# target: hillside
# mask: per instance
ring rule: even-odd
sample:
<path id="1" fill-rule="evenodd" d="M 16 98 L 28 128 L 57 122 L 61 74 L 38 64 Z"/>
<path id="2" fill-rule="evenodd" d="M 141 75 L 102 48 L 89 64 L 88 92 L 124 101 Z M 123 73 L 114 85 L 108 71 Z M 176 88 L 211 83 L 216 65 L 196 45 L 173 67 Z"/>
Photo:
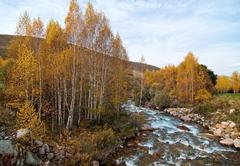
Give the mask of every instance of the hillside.
<path id="1" fill-rule="evenodd" d="M 7 49 L 11 41 L 14 37 L 14 35 L 6 35 L 0 34 L 0 56 L 3 56 L 1 57 L 6 58 L 7 56 Z M 135 62 L 129 61 L 126 63 L 126 67 L 128 67 L 128 68 L 133 70 L 134 71 L 140 72 L 142 69 L 142 68 L 152 71 L 152 70 L 156 70 L 160 68 L 157 67 L 152 65 L 146 64 L 142 64 L 138 62 Z"/>

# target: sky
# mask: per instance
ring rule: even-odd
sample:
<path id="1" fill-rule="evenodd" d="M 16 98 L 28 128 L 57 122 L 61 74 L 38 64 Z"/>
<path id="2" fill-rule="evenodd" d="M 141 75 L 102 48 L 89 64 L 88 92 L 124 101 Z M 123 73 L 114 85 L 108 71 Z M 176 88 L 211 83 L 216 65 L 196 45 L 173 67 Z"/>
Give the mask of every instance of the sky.
<path id="1" fill-rule="evenodd" d="M 212 70 L 219 75 L 230 75 L 234 71 L 240 71 L 240 0 L 148 0 L 90 0 L 98 11 L 102 11 L 106 14 L 110 21 L 111 26 L 114 33 L 119 32 L 122 38 L 125 48 L 126 46 L 131 61 L 139 61 L 142 55 L 146 58 L 146 63 L 161 67 L 170 64 L 178 64 L 182 61 L 189 51 L 198 57 L 199 63 L 205 64 Z M 41 17 L 45 24 L 51 19 L 58 20 L 64 27 L 64 19 L 68 10 L 69 0 L 0 0 L 0 34 L 14 34 L 17 21 L 20 15 L 26 10 L 32 18 Z M 89 0 L 77 0 L 83 12 L 86 4 Z"/>

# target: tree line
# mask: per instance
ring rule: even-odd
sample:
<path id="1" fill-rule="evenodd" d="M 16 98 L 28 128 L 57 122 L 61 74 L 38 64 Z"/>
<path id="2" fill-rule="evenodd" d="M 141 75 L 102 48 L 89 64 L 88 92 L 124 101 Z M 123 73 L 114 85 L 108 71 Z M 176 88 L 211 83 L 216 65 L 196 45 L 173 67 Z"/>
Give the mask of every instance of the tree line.
<path id="1" fill-rule="evenodd" d="M 74 123 L 79 124 L 82 119 L 93 121 L 101 121 L 103 114 L 108 111 L 113 111 L 117 116 L 120 110 L 120 105 L 127 99 L 128 85 L 128 80 L 126 76 L 128 71 L 124 66 L 124 61 L 128 60 L 128 55 L 119 34 L 114 35 L 111 29 L 109 22 L 104 13 L 97 11 L 89 1 L 83 14 L 76 0 L 71 0 L 65 22 L 64 28 L 55 20 L 50 20 L 45 28 L 43 22 L 38 18 L 31 20 L 27 12 L 20 17 L 16 29 L 16 36 L 9 46 L 9 55 L 13 60 L 13 64 L 8 74 L 5 92 L 8 107 L 15 109 L 27 111 L 23 109 L 32 106 L 38 114 L 38 118 L 50 117 L 53 130 L 56 126 L 60 129 L 66 128 L 70 131 Z"/>
<path id="2" fill-rule="evenodd" d="M 208 100 L 211 96 L 214 91 L 214 85 L 216 84 L 216 80 L 217 76 L 215 75 L 213 71 L 209 70 L 206 66 L 198 63 L 198 59 L 196 57 L 193 53 L 189 52 L 182 63 L 177 66 L 173 65 L 169 65 L 158 70 L 153 72 L 149 71 L 145 71 L 145 85 L 148 90 L 149 98 L 147 99 L 155 98 L 153 97 L 158 97 L 158 92 L 162 92 L 171 98 L 172 98 L 185 103 L 193 103 L 199 101 Z M 167 98 L 164 95 L 163 98 Z"/>
<path id="3" fill-rule="evenodd" d="M 230 92 L 239 93 L 240 91 L 240 73 L 237 71 L 235 71 L 235 73 L 234 71 L 230 77 L 228 76 L 221 75 L 217 77 L 217 83 L 215 87 L 216 87 L 217 92 L 221 93 L 225 93 Z"/>

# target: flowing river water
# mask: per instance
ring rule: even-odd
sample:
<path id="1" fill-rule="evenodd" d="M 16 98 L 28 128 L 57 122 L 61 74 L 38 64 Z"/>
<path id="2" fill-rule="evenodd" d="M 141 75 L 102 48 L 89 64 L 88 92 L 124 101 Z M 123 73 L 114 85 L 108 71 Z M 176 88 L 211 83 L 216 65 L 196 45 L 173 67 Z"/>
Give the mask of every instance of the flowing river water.
<path id="1" fill-rule="evenodd" d="M 216 140 L 202 136 L 200 133 L 207 132 L 205 129 L 198 125 L 193 123 L 186 123 L 163 112 L 150 109 L 146 108 L 141 108 L 137 107 L 132 104 L 124 104 L 125 109 L 132 113 L 137 113 L 144 114 L 147 118 L 147 124 L 156 129 L 152 132 L 150 132 L 132 141 L 137 145 L 131 148 L 127 146 L 118 152 L 114 158 L 119 165 L 125 165 L 129 166 L 142 165 L 158 166 L 163 165 L 174 165 L 178 166 L 183 165 L 214 165 L 218 166 L 223 165 L 235 166 L 240 166 L 240 152 L 233 148 L 220 145 L 217 140 Z M 189 131 L 181 130 L 178 126 L 184 126 L 191 130 Z"/>

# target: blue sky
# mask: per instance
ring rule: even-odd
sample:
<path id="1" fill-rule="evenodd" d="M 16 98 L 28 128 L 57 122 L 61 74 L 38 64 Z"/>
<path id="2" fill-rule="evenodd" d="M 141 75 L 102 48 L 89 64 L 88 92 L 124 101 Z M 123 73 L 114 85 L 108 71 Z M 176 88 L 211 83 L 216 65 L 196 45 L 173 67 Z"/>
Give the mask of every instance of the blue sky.
<path id="1" fill-rule="evenodd" d="M 222 74 L 229 75 L 236 70 L 240 71 L 240 0 L 149 0 L 91 0 L 97 10 L 103 11 L 109 19 L 114 33 L 119 32 L 128 51 L 131 61 L 139 61 L 141 54 L 145 56 L 147 63 L 160 67 L 169 64 L 177 64 L 182 61 L 186 54 L 191 50 L 198 58 L 200 63 L 206 64 L 209 68 L 213 70 L 218 74 Z M 16 23 L 19 17 L 24 11 L 28 11 L 32 18 L 40 16 L 45 23 L 52 18 L 58 20 L 63 26 L 65 16 L 68 9 L 69 0 L 0 0 L 0 33 L 7 34 L 14 34 Z M 86 4 L 89 0 L 78 0 L 81 9 L 84 10 Z"/>

